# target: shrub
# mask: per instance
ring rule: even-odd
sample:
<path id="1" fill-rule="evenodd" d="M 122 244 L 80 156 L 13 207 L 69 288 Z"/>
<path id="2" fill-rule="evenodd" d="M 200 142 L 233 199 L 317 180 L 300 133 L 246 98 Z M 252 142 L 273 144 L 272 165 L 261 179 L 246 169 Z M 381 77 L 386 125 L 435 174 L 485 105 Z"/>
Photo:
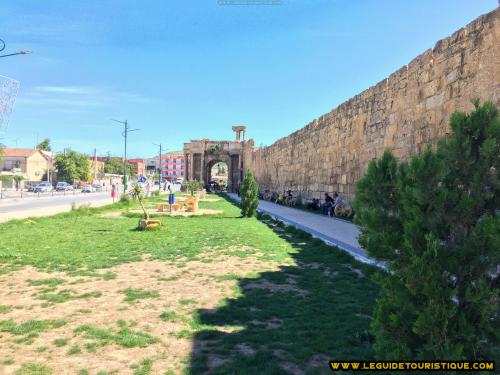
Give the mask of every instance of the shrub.
<path id="1" fill-rule="evenodd" d="M 455 113 L 451 118 L 452 136 L 440 141 L 435 152 L 429 146 L 422 155 L 413 157 L 409 162 L 399 164 L 388 150 L 381 159 L 370 164 L 365 175 L 359 182 L 354 204 L 356 209 L 355 221 L 361 228 L 360 243 L 371 256 L 386 261 L 390 272 L 378 275 L 381 291 L 372 326 L 376 339 L 375 348 L 379 356 L 394 359 L 491 359 L 498 348 L 500 332 L 499 300 L 500 238 L 500 121 L 496 107 L 488 102 L 481 106 L 474 100 L 475 110 L 470 113 Z"/>
<path id="2" fill-rule="evenodd" d="M 123 203 L 130 203 L 130 197 L 127 193 L 123 193 L 120 198 L 120 202 Z"/>
<path id="3" fill-rule="evenodd" d="M 194 194 L 197 190 L 201 189 L 203 185 L 202 182 L 201 182 L 197 180 L 184 180 L 183 182 L 183 186 L 185 190 L 189 192 L 192 195 L 190 196 L 194 196 Z"/>
<path id="4" fill-rule="evenodd" d="M 258 198 L 258 185 L 251 171 L 248 169 L 240 186 L 241 206 L 241 213 L 243 217 L 250 217 L 254 216 L 259 203 Z"/>

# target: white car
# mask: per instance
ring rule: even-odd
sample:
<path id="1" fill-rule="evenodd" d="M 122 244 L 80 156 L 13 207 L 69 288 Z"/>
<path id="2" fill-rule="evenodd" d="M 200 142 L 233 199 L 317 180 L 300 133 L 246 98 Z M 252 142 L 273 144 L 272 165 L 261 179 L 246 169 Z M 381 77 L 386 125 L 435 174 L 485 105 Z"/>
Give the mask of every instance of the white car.
<path id="1" fill-rule="evenodd" d="M 66 182 L 58 182 L 56 186 L 56 190 L 59 191 L 65 191 L 72 190 L 74 189 L 72 185 L 71 185 Z"/>
<path id="2" fill-rule="evenodd" d="M 50 192 L 53 190 L 53 186 L 48 182 L 42 182 L 35 186 L 35 187 L 33 191 L 36 192 Z"/>
<path id="3" fill-rule="evenodd" d="M 96 188 L 91 185 L 84 185 L 81 191 L 83 193 L 89 193 L 96 192 Z"/>

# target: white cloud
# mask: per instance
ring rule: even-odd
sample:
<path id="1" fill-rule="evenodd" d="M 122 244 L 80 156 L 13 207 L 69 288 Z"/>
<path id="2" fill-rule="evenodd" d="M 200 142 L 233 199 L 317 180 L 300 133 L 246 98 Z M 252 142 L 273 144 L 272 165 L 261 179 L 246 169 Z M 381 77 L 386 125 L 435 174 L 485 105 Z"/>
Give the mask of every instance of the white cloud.
<path id="1" fill-rule="evenodd" d="M 76 86 L 39 86 L 34 88 L 35 93 L 36 92 L 48 93 L 79 94 L 88 94 L 94 91 L 95 91 L 92 87 Z"/>
<path id="2" fill-rule="evenodd" d="M 18 105 L 38 108 L 42 108 L 46 111 L 71 114 L 86 113 L 98 109 L 110 109 L 125 105 L 128 103 L 144 103 L 150 101 L 150 99 L 137 93 L 123 91 L 112 88 L 93 86 L 65 86 L 48 85 L 44 86 L 37 86 L 31 89 L 24 94 L 19 95 L 18 100 Z"/>

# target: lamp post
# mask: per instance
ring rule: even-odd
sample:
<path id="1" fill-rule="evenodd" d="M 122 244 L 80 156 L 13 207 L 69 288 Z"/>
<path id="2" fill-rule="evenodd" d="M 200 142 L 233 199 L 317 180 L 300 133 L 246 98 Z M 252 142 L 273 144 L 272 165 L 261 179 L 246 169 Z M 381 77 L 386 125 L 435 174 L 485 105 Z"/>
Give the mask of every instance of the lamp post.
<path id="1" fill-rule="evenodd" d="M 21 55 L 32 54 L 32 51 L 30 50 L 23 50 L 13 53 L 0 55 L 0 58 L 5 57 L 13 56 L 17 55 Z M 1 38 L 0 40 L 0 52 L 4 50 L 5 48 L 5 43 Z"/>
<path id="2" fill-rule="evenodd" d="M 127 136 L 129 132 L 141 130 L 139 129 L 130 129 L 127 120 L 123 121 L 112 119 L 111 120 L 119 123 L 124 125 L 124 132 L 123 130 L 122 135 L 124 138 L 124 149 L 123 170 L 123 179 L 124 193 L 126 192 L 127 188 Z"/>

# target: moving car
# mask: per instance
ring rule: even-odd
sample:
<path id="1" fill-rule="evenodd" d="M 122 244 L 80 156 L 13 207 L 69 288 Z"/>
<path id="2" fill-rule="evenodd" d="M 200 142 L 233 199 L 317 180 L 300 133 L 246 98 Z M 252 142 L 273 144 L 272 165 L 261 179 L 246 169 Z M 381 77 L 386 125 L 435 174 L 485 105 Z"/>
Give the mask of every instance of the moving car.
<path id="1" fill-rule="evenodd" d="M 82 189 L 82 193 L 89 193 L 96 192 L 96 188 L 91 185 L 84 185 Z"/>
<path id="2" fill-rule="evenodd" d="M 72 185 L 71 185 L 66 182 L 58 182 L 56 186 L 56 190 L 59 191 L 65 191 L 72 190 L 74 189 Z"/>
<path id="3" fill-rule="evenodd" d="M 42 182 L 38 184 L 37 184 L 34 189 L 33 191 L 37 193 L 42 192 L 49 192 L 53 191 L 53 186 L 48 182 Z"/>

